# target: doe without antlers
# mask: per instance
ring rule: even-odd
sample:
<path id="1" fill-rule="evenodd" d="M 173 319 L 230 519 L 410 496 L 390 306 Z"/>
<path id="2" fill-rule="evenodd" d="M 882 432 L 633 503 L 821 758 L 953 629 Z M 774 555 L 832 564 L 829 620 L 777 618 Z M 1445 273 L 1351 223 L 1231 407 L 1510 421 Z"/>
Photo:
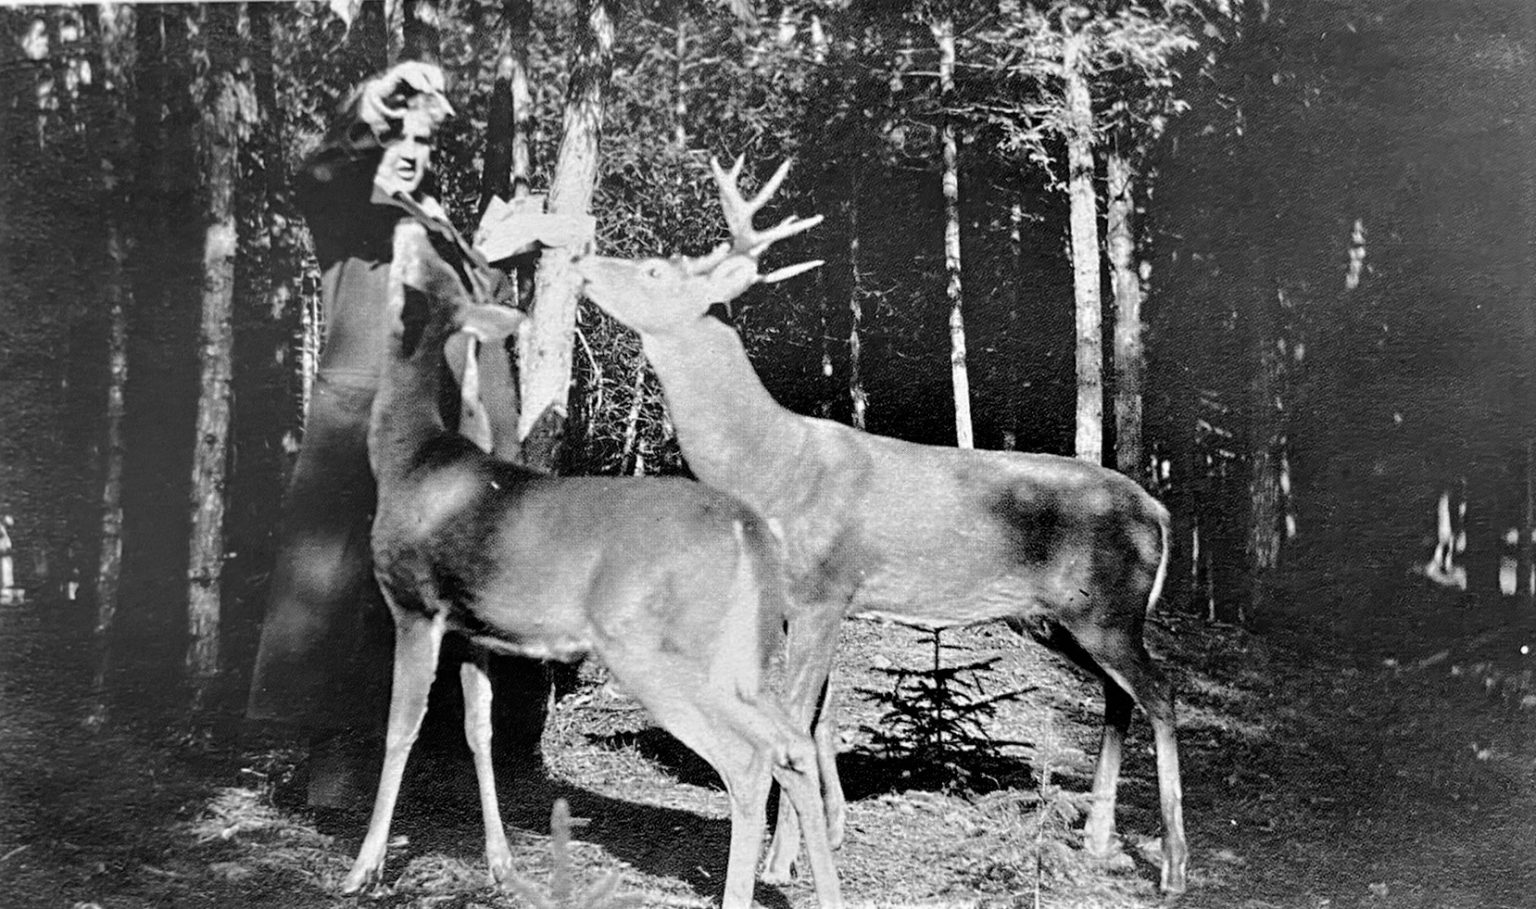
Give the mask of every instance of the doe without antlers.
<path id="1" fill-rule="evenodd" d="M 444 424 L 439 408 L 445 375 L 444 350 L 450 337 L 465 333 L 473 343 L 499 343 L 519 328 L 521 313 L 475 302 L 453 270 L 432 254 L 421 226 L 405 220 L 396 231 L 389 304 L 390 333 L 369 435 L 369 454 L 380 492 L 372 536 L 375 570 L 396 626 L 394 672 L 384 766 L 367 834 L 343 888 L 350 893 L 378 880 L 384 864 L 390 824 L 407 758 L 420 726 L 444 633 L 461 634 L 479 649 L 568 660 L 591 650 L 659 724 L 713 765 L 728 788 L 732 824 L 724 898 L 727 909 L 750 907 L 771 779 L 778 781 L 800 813 L 821 906 L 842 905 L 826 831 L 815 749 L 804 724 L 793 724 L 763 688 L 763 665 L 779 636 L 788 606 L 779 547 L 761 517 L 738 500 L 688 480 L 548 476 L 496 458 Z M 490 688 L 482 666 L 470 662 L 462 670 L 468 738 L 477 772 L 489 869 L 499 883 L 511 873 L 511 857 L 499 812 L 490 757 Z"/>

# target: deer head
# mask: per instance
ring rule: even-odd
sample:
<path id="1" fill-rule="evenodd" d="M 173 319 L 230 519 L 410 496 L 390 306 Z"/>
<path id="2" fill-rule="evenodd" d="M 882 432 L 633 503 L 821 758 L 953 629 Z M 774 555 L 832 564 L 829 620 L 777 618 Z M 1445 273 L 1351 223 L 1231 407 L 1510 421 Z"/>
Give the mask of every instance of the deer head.
<path id="1" fill-rule="evenodd" d="M 438 370 L 445 362 L 459 390 L 459 432 L 487 451 L 494 443 L 491 421 L 482 401 L 478 365 L 480 344 L 501 342 L 521 329 L 526 317 L 517 310 L 480 302 L 457 273 L 436 251 L 424 227 L 413 221 L 404 221 L 396 228 L 390 290 L 385 309 L 389 352 L 383 375 L 392 406 L 399 406 L 399 386 L 414 389 L 405 393 L 423 399 L 415 403 L 424 405 L 437 401 L 437 394 L 429 391 Z"/>
<path id="2" fill-rule="evenodd" d="M 791 164 L 785 161 L 752 200 L 743 197 L 737 185 L 744 159 L 738 158 L 728 173 L 712 158 L 711 169 L 720 191 L 722 207 L 732 239 L 702 257 L 652 258 L 633 260 L 591 255 L 578 258 L 576 267 L 583 280 L 585 296 L 629 328 L 642 333 L 652 333 L 699 318 L 715 303 L 729 303 L 755 284 L 779 282 L 824 264 L 819 260 L 799 263 L 761 275 L 758 270 L 759 257 L 774 243 L 819 225 L 823 217 L 799 218 L 791 216 L 773 227 L 759 231 L 751 224 L 754 217 L 779 188 Z"/>

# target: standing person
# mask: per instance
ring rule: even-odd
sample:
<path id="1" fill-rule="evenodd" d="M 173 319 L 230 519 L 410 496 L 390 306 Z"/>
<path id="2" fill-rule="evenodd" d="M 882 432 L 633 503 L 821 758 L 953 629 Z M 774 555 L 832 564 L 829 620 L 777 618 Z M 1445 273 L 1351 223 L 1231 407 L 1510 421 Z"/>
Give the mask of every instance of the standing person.
<path id="1" fill-rule="evenodd" d="M 297 200 L 310 228 L 321 270 L 326 332 L 298 459 L 284 501 L 279 546 L 247 709 L 248 719 L 286 724 L 310 733 L 308 802 L 316 807 L 348 807 L 367 800 L 378 770 L 391 681 L 393 626 L 373 578 L 369 537 L 376 496 L 366 446 L 370 408 L 377 386 L 386 336 L 384 317 L 395 225 L 409 217 L 428 227 L 436 248 L 483 298 L 515 301 L 515 287 L 481 258 L 447 220 L 432 193 L 432 154 L 437 129 L 450 114 L 442 71 L 433 65 L 411 60 L 365 83 L 344 103 L 339 118 L 296 176 Z M 517 401 L 506 349 L 493 345 L 481 350 L 481 392 L 499 455 L 516 452 Z"/>

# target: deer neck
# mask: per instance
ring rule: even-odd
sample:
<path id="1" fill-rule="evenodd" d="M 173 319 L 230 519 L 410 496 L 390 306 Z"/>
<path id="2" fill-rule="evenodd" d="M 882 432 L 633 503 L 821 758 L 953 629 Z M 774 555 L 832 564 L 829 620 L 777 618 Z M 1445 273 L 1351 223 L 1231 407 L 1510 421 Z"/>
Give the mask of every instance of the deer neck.
<path id="1" fill-rule="evenodd" d="M 418 462 L 421 449 L 446 430 L 438 409 L 442 344 L 423 337 L 417 351 L 407 358 L 393 352 L 387 357 L 382 371 L 380 385 L 373 402 L 368 437 L 369 458 L 382 501 L 385 488 L 403 480 L 414 464 Z"/>
<path id="2" fill-rule="evenodd" d="M 642 337 L 644 349 L 662 385 L 684 457 L 695 476 L 707 484 L 737 496 L 766 513 L 772 513 L 785 477 L 791 474 L 806 431 L 801 420 L 774 401 L 753 369 L 737 331 L 707 315 L 693 322 L 683 330 Z"/>

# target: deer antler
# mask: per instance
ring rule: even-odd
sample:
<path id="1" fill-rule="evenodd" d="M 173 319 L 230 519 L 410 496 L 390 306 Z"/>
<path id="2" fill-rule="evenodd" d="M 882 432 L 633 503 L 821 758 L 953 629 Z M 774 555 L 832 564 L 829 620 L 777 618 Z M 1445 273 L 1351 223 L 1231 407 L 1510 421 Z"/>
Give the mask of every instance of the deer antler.
<path id="1" fill-rule="evenodd" d="M 767 248 L 777 241 L 802 232 L 818 225 L 824 219 L 820 214 L 809 218 L 787 217 L 777 225 L 759 232 L 751 223 L 756 214 L 778 190 L 789 170 L 791 161 L 785 160 L 758 193 L 750 201 L 743 197 L 737 185 L 744 163 L 744 156 L 738 156 L 729 172 L 725 171 L 716 158 L 711 158 L 711 170 L 719 187 L 722 207 L 732 240 L 694 263 L 696 273 L 709 272 L 729 258 L 736 256 L 747 257 L 755 262 Z M 814 260 L 781 268 L 758 278 L 758 283 L 772 283 L 789 278 L 820 266 L 823 260 Z"/>

